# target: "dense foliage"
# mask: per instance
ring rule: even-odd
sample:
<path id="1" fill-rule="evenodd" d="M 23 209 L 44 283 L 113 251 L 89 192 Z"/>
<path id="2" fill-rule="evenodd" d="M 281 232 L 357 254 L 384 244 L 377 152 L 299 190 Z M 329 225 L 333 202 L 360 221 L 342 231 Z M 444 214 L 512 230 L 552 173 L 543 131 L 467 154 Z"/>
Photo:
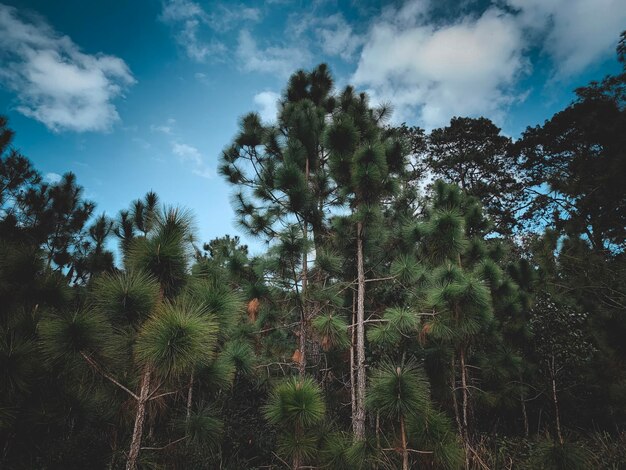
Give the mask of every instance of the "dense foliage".
<path id="1" fill-rule="evenodd" d="M 30 161 L 11 146 L 13 134 L 3 117 L 0 126 L 0 467 L 17 469 L 258 468 L 544 468 L 549 469 L 626 468 L 626 185 L 626 71 L 577 90 L 574 102 L 541 125 L 528 128 L 517 140 L 507 137 L 487 118 L 454 117 L 448 126 L 427 132 L 417 127 L 389 125 L 389 107 L 372 107 L 366 94 L 349 87 L 337 91 L 326 65 L 293 74 L 283 93 L 276 122 L 264 122 L 255 112 L 242 117 L 239 131 L 220 156 L 220 172 L 234 188 L 234 205 L 242 230 L 267 242 L 266 252 L 253 256 L 236 235 L 201 243 L 195 239 L 193 217 L 183 209 L 163 205 L 153 192 L 133 202 L 114 219 L 97 215 L 71 172 L 55 183 L 46 183 Z M 624 34 L 617 55 L 624 63 Z"/>

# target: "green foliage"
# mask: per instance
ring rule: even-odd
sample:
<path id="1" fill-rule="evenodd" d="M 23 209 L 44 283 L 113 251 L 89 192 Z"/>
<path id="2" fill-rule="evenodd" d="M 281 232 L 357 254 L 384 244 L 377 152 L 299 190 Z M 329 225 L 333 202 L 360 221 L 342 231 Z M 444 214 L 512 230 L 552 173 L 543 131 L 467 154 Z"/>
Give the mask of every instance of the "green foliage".
<path id="1" fill-rule="evenodd" d="M 252 347 L 249 342 L 239 339 L 227 342 L 223 354 L 224 358 L 232 363 L 236 370 L 245 375 L 251 374 L 253 370 L 254 358 L 254 353 Z"/>
<path id="2" fill-rule="evenodd" d="M 465 230 L 464 220 L 460 213 L 454 209 L 449 209 L 445 210 L 436 210 L 428 223 L 428 240 L 427 242 L 430 255 L 435 262 L 440 262 L 446 260 L 455 260 L 464 251 L 467 246 L 467 241 L 464 230 Z"/>
<path id="3" fill-rule="evenodd" d="M 269 423 L 278 426 L 281 431 L 278 437 L 278 450 L 281 455 L 299 462 L 309 460 L 317 455 L 319 438 L 313 431 L 324 419 L 326 408 L 319 386 L 309 377 L 292 377 L 283 380 L 274 387 L 263 410 L 263 414 Z"/>
<path id="4" fill-rule="evenodd" d="M 401 339 L 401 332 L 391 322 L 383 320 L 382 323 L 368 329 L 367 334 L 367 339 L 373 344 L 385 348 L 392 347 L 398 344 Z"/>
<path id="5" fill-rule="evenodd" d="M 137 238 L 131 246 L 126 259 L 127 267 L 132 270 L 144 270 L 156 278 L 161 286 L 165 297 L 171 299 L 180 292 L 186 280 L 192 237 L 193 224 L 191 214 L 178 208 L 165 208 L 156 218 L 154 231 L 146 237 Z"/>
<path id="6" fill-rule="evenodd" d="M 284 380 L 276 385 L 272 391 L 264 410 L 265 417 L 271 424 L 278 425 L 292 429 L 307 428 L 319 424 L 324 417 L 325 411 L 325 405 L 319 387 L 312 379 L 307 377 L 303 378 L 292 377 Z"/>
<path id="7" fill-rule="evenodd" d="M 334 432 L 325 436 L 322 449 L 322 459 L 326 467 L 335 470 L 339 470 L 349 468 L 354 463 L 350 458 L 349 452 L 353 442 L 352 436 L 348 433 Z"/>
<path id="8" fill-rule="evenodd" d="M 206 407 L 202 407 L 198 410 L 193 412 L 183 422 L 181 419 L 181 426 L 184 430 L 187 438 L 187 444 L 197 447 L 206 447 L 213 449 L 219 445 L 221 436 L 223 431 L 223 423 L 216 415 L 216 411 Z"/>
<path id="9" fill-rule="evenodd" d="M 12 329 L 0 329 L 0 392 L 3 397 L 12 397 L 20 394 L 27 393 L 29 386 L 35 380 L 36 368 L 32 360 L 35 354 L 37 345 L 34 340 L 22 337 L 13 333 Z M 11 419 L 11 414 L 6 410 L 7 414 L 5 418 L 0 417 L 0 428 L 2 428 L 2 424 L 3 419 Z"/>
<path id="10" fill-rule="evenodd" d="M 93 300 L 95 308 L 113 322 L 120 325 L 124 324 L 131 325 L 137 328 L 153 313 L 159 297 L 159 284 L 155 279 L 145 272 L 141 271 L 127 271 L 114 274 L 103 275 L 94 282 L 93 289 Z"/>
<path id="11" fill-rule="evenodd" d="M 188 284 L 187 289 L 191 302 L 196 304 L 202 308 L 207 315 L 213 315 L 217 321 L 219 326 L 219 336 L 222 341 L 226 340 L 232 333 L 244 310 L 244 302 L 241 294 L 230 287 L 231 286 L 222 280 L 214 279 L 192 279 Z"/>
<path id="12" fill-rule="evenodd" d="M 523 186 L 520 181 L 519 163 L 510 150 L 511 139 L 500 134 L 500 129 L 489 120 L 483 117 L 478 118 L 454 117 L 446 127 L 432 130 L 428 137 L 424 163 L 435 176 L 462 187 L 467 193 L 477 197 L 485 206 L 489 215 L 497 221 L 497 230 L 507 234 L 515 223 L 517 208 L 523 204 Z"/>
<path id="13" fill-rule="evenodd" d="M 335 252 L 321 249 L 316 253 L 315 264 L 316 268 L 323 272 L 327 273 L 333 276 L 340 274 L 342 266 L 343 260 L 339 254 Z"/>
<path id="14" fill-rule="evenodd" d="M 194 242 L 191 216 L 181 209 L 163 208 L 153 191 L 133 202 L 114 221 L 96 212 L 72 173 L 50 185 L 11 144 L 13 134 L 0 119 L 0 466 L 11 468 L 121 468 L 140 406 L 135 397 L 148 391 L 140 468 L 265 468 L 285 463 L 296 468 L 399 468 L 406 436 L 410 467 L 460 469 L 465 463 L 486 468 L 624 468 L 624 427 L 626 423 L 626 352 L 624 226 L 625 73 L 579 88 L 575 102 L 540 126 L 530 128 L 514 143 L 486 118 L 453 118 L 448 126 L 428 132 L 415 127 L 389 125 L 390 106 L 372 108 L 367 95 L 349 87 L 336 91 L 327 66 L 292 74 L 279 104 L 276 122 L 264 123 L 256 112 L 242 116 L 237 133 L 222 153 L 218 170 L 234 188 L 233 205 L 241 228 L 269 243 L 266 251 L 252 257 L 236 236 L 215 239 L 201 248 Z M 349 359 L 349 315 L 362 306 L 367 323 L 365 349 L 368 378 L 366 437 L 355 442 L 350 431 L 350 404 L 357 374 Z M 116 267 L 107 243 L 112 232 L 119 238 L 123 264 Z M 300 363 L 293 341 L 301 339 L 307 363 L 292 377 Z M 623 64 L 626 32 L 619 42 L 618 57 Z"/>
<path id="15" fill-rule="evenodd" d="M 325 349 L 329 349 L 331 347 L 342 348 L 346 348 L 350 343 L 348 336 L 348 324 L 342 317 L 336 314 L 331 313 L 318 316 L 311 322 L 314 329 L 321 338 L 322 345 Z"/>
<path id="16" fill-rule="evenodd" d="M 415 313 L 411 309 L 400 307 L 393 307 L 395 308 L 390 308 L 385 311 L 383 318 L 400 331 L 402 334 L 409 335 L 415 332 L 418 324 L 418 319 Z"/>
<path id="17" fill-rule="evenodd" d="M 396 419 L 413 415 L 417 413 L 426 413 L 430 406 L 429 385 L 424 374 L 414 361 L 411 360 L 403 364 L 397 365 L 389 361 L 385 361 L 372 371 L 370 379 L 371 383 L 368 393 L 367 402 L 369 408 L 379 413 L 384 417 Z"/>
<path id="18" fill-rule="evenodd" d="M 307 461 L 313 459 L 319 451 L 318 448 L 318 439 L 315 434 L 305 433 L 299 433 L 283 432 L 279 434 L 277 449 L 279 454 L 289 459 L 296 459 L 302 461 Z"/>
<path id="19" fill-rule="evenodd" d="M 216 338 L 218 327 L 213 319 L 205 315 L 202 307 L 191 303 L 178 301 L 162 303 L 153 316 L 146 321 L 138 335 L 134 350 L 137 363 L 151 366 L 161 375 L 179 375 L 192 372 L 194 368 L 209 364 L 215 353 Z"/>
<path id="20" fill-rule="evenodd" d="M 198 379 L 203 387 L 210 393 L 216 393 L 222 390 L 228 389 L 232 386 L 236 372 L 236 363 L 226 354 L 219 354 L 211 363 L 204 367 L 200 367 L 197 374 Z"/>
<path id="21" fill-rule="evenodd" d="M 428 412 L 411 415 L 407 422 L 409 442 L 415 448 L 432 454 L 427 453 L 420 457 L 426 462 L 432 463 L 433 467 L 448 470 L 461 469 L 464 463 L 464 453 L 462 445 L 452 426 L 451 420 L 442 412 L 431 408 Z"/>
<path id="22" fill-rule="evenodd" d="M 546 439 L 539 442 L 534 448 L 529 459 L 529 463 L 532 468 L 542 468 L 548 470 L 580 470 L 593 468 L 595 463 L 593 456 L 587 449 L 578 444 L 571 442 L 558 443 L 550 439 Z"/>
<path id="23" fill-rule="evenodd" d="M 381 467 L 386 468 L 391 468 L 385 465 L 384 456 L 375 440 L 366 438 L 365 440 L 354 442 L 347 451 L 347 460 L 350 465 L 348 468 L 355 468 L 360 470 L 371 469 L 373 470 Z"/>
<path id="24" fill-rule="evenodd" d="M 38 329 L 44 355 L 53 362 L 66 361 L 74 361 L 79 358 L 81 354 L 107 357 L 113 354 L 115 346 L 112 329 L 104 316 L 92 311 L 84 310 L 79 310 L 72 312 L 47 315 L 39 324 Z"/>
<path id="25" fill-rule="evenodd" d="M 423 265 L 419 264 L 415 258 L 409 255 L 402 254 L 393 261 L 390 270 L 391 274 L 399 280 L 400 282 L 408 284 L 415 282 L 424 275 L 424 269 Z"/>

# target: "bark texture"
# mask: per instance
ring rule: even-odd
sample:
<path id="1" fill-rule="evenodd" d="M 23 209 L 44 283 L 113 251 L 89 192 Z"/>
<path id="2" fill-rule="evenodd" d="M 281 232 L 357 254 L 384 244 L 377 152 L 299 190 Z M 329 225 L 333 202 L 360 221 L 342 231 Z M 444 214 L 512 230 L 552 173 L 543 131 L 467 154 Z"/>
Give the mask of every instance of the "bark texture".
<path id="1" fill-rule="evenodd" d="M 126 470 L 136 470 L 137 466 L 137 460 L 140 452 L 143 429 L 145 418 L 146 405 L 149 395 L 151 375 L 151 371 L 149 367 L 146 367 L 143 374 L 141 385 L 139 398 L 137 401 L 137 408 L 132 439 L 126 466 Z"/>
<path id="2" fill-rule="evenodd" d="M 362 222 L 357 222 L 357 281 L 358 285 L 357 294 L 356 342 L 356 373 L 357 377 L 356 384 L 356 412 L 353 417 L 353 427 L 354 437 L 356 441 L 361 441 L 365 439 L 365 420 L 366 416 L 365 409 L 366 376 L 365 361 L 365 314 L 364 310 L 365 302 L 365 279 L 364 266 L 363 243 L 363 226 Z"/>

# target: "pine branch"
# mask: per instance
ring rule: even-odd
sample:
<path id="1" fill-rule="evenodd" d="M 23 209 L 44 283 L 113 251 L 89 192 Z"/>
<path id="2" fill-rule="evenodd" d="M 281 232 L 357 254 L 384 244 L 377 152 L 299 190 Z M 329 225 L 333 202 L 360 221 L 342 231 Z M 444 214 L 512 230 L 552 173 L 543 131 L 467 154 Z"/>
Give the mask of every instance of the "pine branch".
<path id="1" fill-rule="evenodd" d="M 183 437 L 169 443 L 164 446 L 160 447 L 141 447 L 141 450 L 163 450 L 171 446 L 188 438 L 188 435 Z"/>
<path id="2" fill-rule="evenodd" d="M 133 392 L 129 389 L 123 385 L 110 375 L 103 370 L 99 364 L 85 353 L 81 351 L 80 353 L 87 363 L 95 369 L 99 373 L 104 377 L 132 396 L 135 400 L 139 400 L 139 397 Z"/>

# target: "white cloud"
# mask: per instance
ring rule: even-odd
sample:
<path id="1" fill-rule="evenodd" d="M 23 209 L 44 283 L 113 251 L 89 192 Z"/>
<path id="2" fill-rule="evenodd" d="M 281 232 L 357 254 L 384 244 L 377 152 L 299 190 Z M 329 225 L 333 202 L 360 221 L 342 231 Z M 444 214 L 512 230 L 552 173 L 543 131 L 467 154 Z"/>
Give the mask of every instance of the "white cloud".
<path id="1" fill-rule="evenodd" d="M 614 53 L 614 48 L 621 32 L 626 24 L 626 2 L 619 0 L 507 0 L 507 4 L 519 11 L 517 18 L 520 24 L 525 30 L 543 38 L 543 50 L 551 56 L 555 63 L 555 75 L 560 79 L 579 73 L 593 63 Z"/>
<path id="2" fill-rule="evenodd" d="M 170 135 L 173 133 L 176 120 L 173 118 L 168 118 L 165 124 L 150 124 L 150 131 L 154 133 L 155 132 L 164 133 L 162 134 Z"/>
<path id="3" fill-rule="evenodd" d="M 259 114 L 264 122 L 275 122 L 277 117 L 277 111 L 278 101 L 280 97 L 278 93 L 270 91 L 264 91 L 259 93 L 254 96 L 254 102 L 257 106 L 259 110 Z"/>
<path id="4" fill-rule="evenodd" d="M 356 85 L 367 86 L 375 100 L 392 102 L 396 108 L 396 120 L 408 119 L 419 109 L 420 124 L 427 128 L 443 125 L 454 115 L 487 115 L 498 120 L 507 105 L 521 98 L 512 91 L 516 80 L 528 65 L 523 57 L 523 38 L 513 16 L 492 7 L 478 17 L 465 17 L 455 23 L 437 27 L 427 21 L 425 2 L 409 2 L 399 9 L 387 9 L 380 20 L 372 25 L 352 79 Z"/>
<path id="5" fill-rule="evenodd" d="M 158 132 L 169 135 L 172 134 L 172 128 L 171 126 L 163 125 L 151 125 L 150 128 L 151 132 Z"/>
<path id="6" fill-rule="evenodd" d="M 44 181 L 50 184 L 55 184 L 59 183 L 62 179 L 62 175 L 52 172 L 50 172 L 44 175 Z"/>
<path id="7" fill-rule="evenodd" d="M 188 57 L 198 62 L 203 62 L 209 59 L 222 59 L 227 51 L 226 45 L 215 37 L 210 37 L 212 33 L 224 33 L 231 30 L 244 22 L 258 22 L 261 18 L 260 10 L 242 5 L 224 4 L 212 4 L 209 13 L 197 3 L 190 0 L 164 0 L 160 19 L 171 25 L 177 30 L 175 36 L 178 43 L 185 51 Z M 206 32 L 205 27 L 211 30 Z"/>
<path id="8" fill-rule="evenodd" d="M 420 124 L 428 128 L 445 124 L 454 115 L 484 115 L 497 121 L 502 119 L 510 104 L 524 99 L 529 90 L 518 90 L 519 78 L 531 71 L 529 50 L 538 49 L 552 58 L 554 79 L 569 79 L 593 64 L 612 55 L 620 33 L 626 23 L 626 3 L 622 0 L 492 0 L 491 5 L 482 14 L 472 13 L 453 20 L 434 20 L 432 9 L 438 5 L 428 0 L 408 0 L 398 7 L 385 7 L 369 28 L 352 81 L 357 85 L 367 87 L 375 101 L 389 101 L 396 106 L 395 119 L 399 121 L 418 117 Z"/>
<path id="9" fill-rule="evenodd" d="M 208 16 L 201 6 L 194 2 L 187 0 L 170 0 L 163 3 L 163 9 L 161 15 L 162 20 L 174 26 L 177 30 L 175 34 L 176 41 L 185 51 L 188 57 L 195 61 L 202 62 L 206 60 L 210 57 L 219 57 L 226 52 L 226 48 L 224 44 L 215 39 L 206 40 L 201 38 L 200 29 L 202 24 L 206 24 L 209 20 Z"/>
<path id="10" fill-rule="evenodd" d="M 328 56 L 341 58 L 346 61 L 352 60 L 359 47 L 363 44 L 364 38 L 354 31 L 353 25 L 349 24 L 341 13 L 335 13 L 331 15 L 321 14 L 314 9 L 305 13 L 301 12 L 289 14 L 285 30 L 285 36 L 296 42 L 301 50 L 317 49 L 322 53 Z"/>
<path id="11" fill-rule="evenodd" d="M 186 20 L 198 17 L 205 18 L 205 12 L 199 4 L 188 0 L 171 0 L 163 2 L 163 7 L 161 17 L 164 21 L 175 21 Z"/>
<path id="12" fill-rule="evenodd" d="M 182 28 L 177 35 L 177 39 L 180 45 L 184 47 L 188 57 L 198 62 L 203 62 L 210 57 L 220 57 L 224 55 L 226 51 L 226 46 L 220 41 L 213 39 L 206 41 L 199 39 L 199 21 L 194 19 L 190 19 L 185 21 Z"/>
<path id="13" fill-rule="evenodd" d="M 121 96 L 124 88 L 136 82 L 126 63 L 118 57 L 101 54 L 92 55 L 81 52 L 80 48 L 67 36 L 60 35 L 41 19 L 23 19 L 15 8 L 0 4 L 0 56 L 2 63 L 0 70 L 0 82 L 16 93 L 19 102 L 18 111 L 43 123 L 53 131 L 71 130 L 79 132 L 88 131 L 108 131 L 120 116 L 112 101 Z"/>
<path id="14" fill-rule="evenodd" d="M 324 53 L 331 56 L 338 56 L 345 60 L 351 59 L 354 55 L 357 49 L 363 43 L 363 38 L 356 34 L 340 13 L 338 13 L 319 20 L 319 26 L 315 29 L 315 33 L 318 40 Z"/>
<path id="15" fill-rule="evenodd" d="M 211 6 L 211 10 L 208 16 L 208 25 L 214 30 L 218 32 L 226 32 L 233 29 L 243 22 L 257 23 L 262 19 L 262 15 L 260 9 L 229 3 L 231 4 L 215 4 Z"/>
<path id="16" fill-rule="evenodd" d="M 192 168 L 192 172 L 197 175 L 206 178 L 212 177 L 212 173 L 205 163 L 204 158 L 200 151 L 195 147 L 189 144 L 172 141 L 171 144 L 172 153 L 178 157 L 181 162 L 190 164 Z"/>
<path id="17" fill-rule="evenodd" d="M 239 33 L 238 47 L 236 52 L 241 68 L 248 72 L 258 72 L 275 74 L 281 77 L 287 77 L 298 68 L 306 65 L 311 61 L 310 53 L 305 49 L 287 46 L 282 47 L 278 46 L 271 46 L 264 48 L 259 48 L 256 42 L 248 31 L 244 30 Z"/>

